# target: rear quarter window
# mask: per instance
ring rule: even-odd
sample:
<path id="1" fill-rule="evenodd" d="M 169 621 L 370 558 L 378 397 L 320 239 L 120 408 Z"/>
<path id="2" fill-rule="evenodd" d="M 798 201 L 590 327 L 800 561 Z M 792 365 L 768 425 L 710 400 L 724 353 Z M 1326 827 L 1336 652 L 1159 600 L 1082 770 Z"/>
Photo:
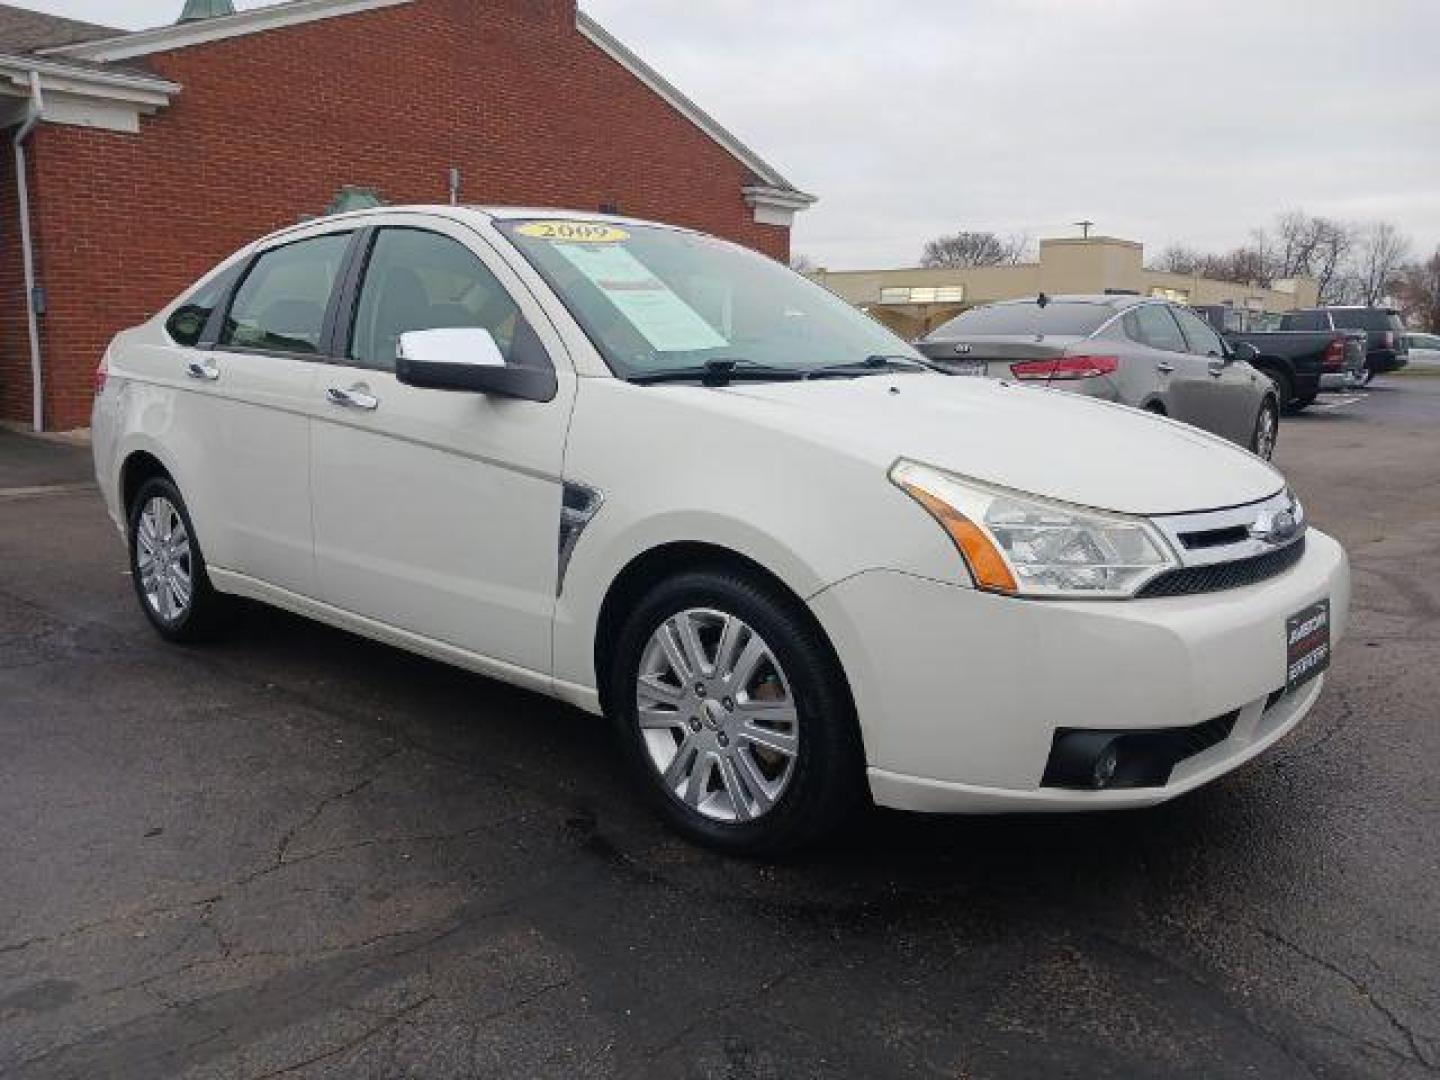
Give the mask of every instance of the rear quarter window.
<path id="1" fill-rule="evenodd" d="M 237 279 L 244 264 L 242 261 L 213 276 L 198 288 L 175 309 L 167 320 L 165 325 L 168 333 L 177 344 L 187 347 L 197 346 L 216 306 L 221 303 Z"/>

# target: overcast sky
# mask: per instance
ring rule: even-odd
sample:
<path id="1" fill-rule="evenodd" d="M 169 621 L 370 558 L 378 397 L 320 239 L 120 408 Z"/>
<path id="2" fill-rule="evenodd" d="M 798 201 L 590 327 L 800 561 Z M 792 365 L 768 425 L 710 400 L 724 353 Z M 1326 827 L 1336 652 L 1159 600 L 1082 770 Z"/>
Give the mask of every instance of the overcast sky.
<path id="1" fill-rule="evenodd" d="M 798 219 L 793 248 L 834 269 L 914 264 L 926 238 L 963 228 L 1044 236 L 1076 235 L 1075 221 L 1092 218 L 1098 232 L 1141 240 L 1152 254 L 1171 241 L 1214 249 L 1238 243 L 1281 210 L 1297 208 L 1358 221 L 1391 218 L 1426 252 L 1440 243 L 1440 0 L 1055 0 L 582 0 L 581 5 L 794 182 L 822 200 Z M 25 6 L 117 26 L 142 27 L 174 20 L 183 0 L 19 0 Z"/>

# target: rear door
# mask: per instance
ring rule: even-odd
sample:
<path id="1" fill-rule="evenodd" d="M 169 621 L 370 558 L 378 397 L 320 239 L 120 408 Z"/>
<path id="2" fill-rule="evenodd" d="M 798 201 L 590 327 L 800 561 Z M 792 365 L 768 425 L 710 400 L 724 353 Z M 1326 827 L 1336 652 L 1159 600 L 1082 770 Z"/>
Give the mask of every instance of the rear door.
<path id="1" fill-rule="evenodd" d="M 1150 366 L 1156 378 L 1154 392 L 1170 417 L 1204 427 L 1210 376 L 1205 364 L 1190 352 L 1188 344 L 1168 305 L 1157 302 L 1142 304 L 1128 310 L 1121 321 L 1127 337 L 1144 347 L 1149 355 L 1139 358 L 1141 366 Z"/>
<path id="2" fill-rule="evenodd" d="M 183 359 L 187 385 L 193 389 L 186 407 L 202 453 L 203 531 L 207 558 L 216 569 L 232 571 L 307 597 L 317 595 L 311 517 L 309 421 L 317 359 L 323 355 L 328 320 L 333 318 L 336 287 L 353 232 L 331 230 L 289 237 L 258 252 L 244 264 L 225 308 L 214 311 L 196 345 Z M 183 331 L 193 326 L 180 308 L 170 320 Z"/>
<path id="3" fill-rule="evenodd" d="M 529 671 L 548 674 L 551 664 L 550 632 L 557 585 L 564 440 L 577 384 L 560 340 L 528 289 L 477 233 L 450 219 L 398 214 L 381 216 L 366 232 L 338 329 L 340 357 L 310 389 L 320 411 L 313 428 L 314 519 L 319 580 L 324 601 L 348 612 Z M 479 326 L 491 331 L 508 363 L 555 366 L 559 387 L 556 399 L 543 403 L 401 385 L 393 374 L 397 340 L 404 331 Z"/>

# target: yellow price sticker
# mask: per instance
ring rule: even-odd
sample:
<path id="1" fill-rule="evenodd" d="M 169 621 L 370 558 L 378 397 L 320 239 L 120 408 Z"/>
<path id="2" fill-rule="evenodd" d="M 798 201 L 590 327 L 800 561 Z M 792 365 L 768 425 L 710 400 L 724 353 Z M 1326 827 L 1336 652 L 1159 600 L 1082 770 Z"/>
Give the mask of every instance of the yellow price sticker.
<path id="1" fill-rule="evenodd" d="M 555 242 L 593 244 L 614 243 L 628 240 L 630 235 L 626 230 L 601 222 L 565 221 L 532 221 L 515 229 L 519 235 Z"/>

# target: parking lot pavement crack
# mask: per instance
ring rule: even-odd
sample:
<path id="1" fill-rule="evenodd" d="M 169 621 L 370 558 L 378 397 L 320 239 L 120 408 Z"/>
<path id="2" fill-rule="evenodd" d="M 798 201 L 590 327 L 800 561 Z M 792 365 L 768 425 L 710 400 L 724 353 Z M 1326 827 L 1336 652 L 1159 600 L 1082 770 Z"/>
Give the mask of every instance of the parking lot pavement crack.
<path id="1" fill-rule="evenodd" d="M 1402 1040 L 1408 1048 L 1408 1058 L 1431 1072 L 1440 1073 L 1440 1063 L 1427 1047 L 1427 1040 L 1420 1036 L 1395 1011 L 1379 998 L 1365 979 L 1348 971 L 1339 964 L 1312 951 L 1269 927 L 1246 921 L 1249 926 L 1263 937 L 1330 973 L 1350 985 L 1360 998 L 1375 1011 Z"/>
<path id="2" fill-rule="evenodd" d="M 276 1077 L 292 1074 L 320 1063 L 342 1056 L 355 1050 L 401 1023 L 413 1014 L 435 1000 L 435 994 L 428 994 L 407 1005 L 378 1023 L 367 1028 L 354 1037 L 331 1049 L 285 1066 L 279 1069 L 260 1074 L 252 1080 L 271 1080 Z"/>
<path id="3" fill-rule="evenodd" d="M 405 746 L 396 746 L 372 759 L 361 768 L 362 777 L 347 787 L 324 797 L 295 825 L 282 836 L 277 846 L 274 861 L 276 866 L 284 864 L 287 850 L 301 832 L 310 826 L 331 806 L 364 790 L 377 780 L 385 765 L 404 750 Z"/>
<path id="4" fill-rule="evenodd" d="M 78 925 L 55 934 L 34 936 L 24 940 L 6 945 L 0 945 L 0 956 L 21 952 L 37 945 L 54 944 L 119 923 L 129 922 L 176 913 L 198 907 L 205 907 L 218 901 L 220 897 L 216 895 L 197 900 L 145 909 L 141 911 L 118 914 Z"/>

